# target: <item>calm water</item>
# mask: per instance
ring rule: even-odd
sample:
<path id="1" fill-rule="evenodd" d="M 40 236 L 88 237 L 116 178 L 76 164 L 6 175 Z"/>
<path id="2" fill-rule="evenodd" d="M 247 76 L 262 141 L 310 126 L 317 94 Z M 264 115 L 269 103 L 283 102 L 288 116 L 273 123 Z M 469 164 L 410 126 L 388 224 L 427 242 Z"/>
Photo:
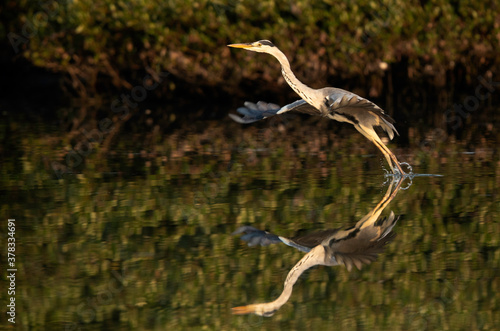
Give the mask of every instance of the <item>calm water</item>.
<path id="1" fill-rule="evenodd" d="M 492 330 L 500 326 L 500 217 L 498 140 L 495 119 L 476 120 L 457 136 L 435 123 L 418 124 L 389 146 L 402 161 L 410 162 L 415 173 L 444 175 L 440 177 L 418 177 L 406 181 L 394 199 L 381 211 L 381 218 L 393 212 L 401 217 L 393 230 L 398 235 L 371 266 L 349 272 L 343 267 L 315 267 L 302 274 L 289 301 L 271 318 L 231 315 L 231 307 L 274 300 L 281 291 L 287 272 L 305 254 L 283 245 L 249 247 L 231 232 L 242 225 L 249 225 L 288 237 L 316 230 L 353 225 L 376 207 L 390 188 L 382 155 L 349 126 L 298 117 L 287 123 L 261 123 L 245 128 L 226 119 L 199 121 L 160 134 L 150 125 L 145 135 L 121 133 L 106 153 L 92 148 L 80 159 L 66 157 L 71 147 L 85 139 L 80 135 L 68 140 L 55 139 L 66 131 L 51 123 L 28 125 L 11 117 L 1 125 L 3 141 L 1 174 L 1 233 L 7 232 L 7 218 L 16 218 L 16 327 L 58 330 L 197 329 L 219 330 L 246 329 L 441 330 Z M 1 253 L 2 273 L 6 275 L 6 238 L 3 234 Z M 10 297 L 2 284 L 2 308 Z M 1 326 L 8 325 L 6 314 L 1 313 Z"/>

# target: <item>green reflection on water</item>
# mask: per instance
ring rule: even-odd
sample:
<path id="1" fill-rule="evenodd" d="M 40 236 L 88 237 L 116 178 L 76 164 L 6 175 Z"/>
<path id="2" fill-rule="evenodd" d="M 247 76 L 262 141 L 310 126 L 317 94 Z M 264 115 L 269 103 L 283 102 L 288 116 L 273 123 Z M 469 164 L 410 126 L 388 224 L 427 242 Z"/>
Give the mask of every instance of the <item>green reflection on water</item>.
<path id="1" fill-rule="evenodd" d="M 394 230 L 398 237 L 374 263 L 360 271 L 316 266 L 300 278 L 288 303 L 271 318 L 231 315 L 230 308 L 242 304 L 265 301 L 280 294 L 286 273 L 303 255 L 286 247 L 247 247 L 239 238 L 228 235 L 240 225 L 246 224 L 290 236 L 300 231 L 352 225 L 376 205 L 386 191 L 380 157 L 363 158 L 357 153 L 348 154 L 349 146 L 364 145 L 354 137 L 331 148 L 331 141 L 318 139 L 318 149 L 307 145 L 295 147 L 292 140 L 269 143 L 268 149 L 256 150 L 251 139 L 255 132 L 249 132 L 233 145 L 241 147 L 235 151 L 230 141 L 211 140 L 212 151 L 188 153 L 164 143 L 165 154 L 127 157 L 104 165 L 90 155 L 81 174 L 68 174 L 57 181 L 44 158 L 55 155 L 35 135 L 17 139 L 16 153 L 9 154 L 1 169 L 3 227 L 7 218 L 17 218 L 17 325 L 25 328 L 106 329 L 234 329 L 238 328 L 329 329 L 333 326 L 346 329 L 389 330 L 494 329 L 500 322 L 499 288 L 500 284 L 500 212 L 497 191 L 499 180 L 499 164 L 493 160 L 489 162 L 455 151 L 438 160 L 429 157 L 413 168 L 421 173 L 441 173 L 443 178 L 416 178 L 408 190 L 400 192 L 382 215 L 386 217 L 391 210 L 402 217 Z M 178 141 L 196 141 L 191 135 Z M 0 297 L 4 303 L 8 296 L 3 290 Z M 7 323 L 2 313 L 2 326 Z"/>

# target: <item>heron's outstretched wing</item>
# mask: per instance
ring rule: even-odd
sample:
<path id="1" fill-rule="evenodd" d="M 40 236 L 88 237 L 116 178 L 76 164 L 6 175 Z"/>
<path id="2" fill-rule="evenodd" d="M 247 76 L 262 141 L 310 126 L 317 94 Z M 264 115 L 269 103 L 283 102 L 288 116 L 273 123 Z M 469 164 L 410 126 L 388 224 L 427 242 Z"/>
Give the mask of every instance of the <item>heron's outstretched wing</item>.
<path id="1" fill-rule="evenodd" d="M 333 88 L 326 88 L 323 90 L 326 95 L 326 104 L 330 112 L 330 117 L 335 120 L 343 122 L 348 122 L 356 126 L 361 123 L 367 127 L 380 127 L 386 132 L 392 141 L 394 134 L 400 135 L 399 134 L 393 124 L 394 120 L 379 107 L 374 103 L 353 93 L 341 89 Z"/>
<path id="2" fill-rule="evenodd" d="M 360 270 L 363 265 L 367 265 L 374 261 L 379 253 L 383 252 L 385 245 L 391 241 L 396 235 L 390 232 L 398 220 L 392 211 L 389 217 L 378 220 L 371 226 L 360 229 L 355 227 L 345 231 L 341 231 L 326 240 L 322 244 L 327 247 L 331 254 L 339 264 L 344 264 L 350 272 L 354 265 Z"/>
<path id="3" fill-rule="evenodd" d="M 257 229 L 251 226 L 242 226 L 232 233 L 232 235 L 243 234 L 241 238 L 242 240 L 247 242 L 249 247 L 258 245 L 265 246 L 278 243 L 283 243 L 304 252 L 308 252 L 325 238 L 323 235 L 319 240 L 317 239 L 307 238 L 308 236 L 301 237 L 297 242 L 294 238 L 293 240 L 270 233 L 269 232 Z M 305 237 L 305 241 L 300 239 Z"/>
<path id="4" fill-rule="evenodd" d="M 282 107 L 275 104 L 261 101 L 254 103 L 248 101 L 244 103 L 244 107 L 238 107 L 237 112 L 244 116 L 242 117 L 232 114 L 228 115 L 235 121 L 242 124 L 248 124 L 276 115 L 291 111 L 309 114 L 310 115 L 321 115 L 321 112 L 301 99 Z"/>
<path id="5" fill-rule="evenodd" d="M 282 243 L 278 236 L 273 234 L 266 231 L 260 230 L 255 228 L 251 226 L 241 226 L 231 234 L 234 235 L 243 234 L 241 238 L 242 240 L 247 242 L 249 246 L 254 246 L 258 245 L 265 246 L 278 243 Z"/>
<path id="6" fill-rule="evenodd" d="M 283 242 L 289 246 L 294 247 L 305 252 L 309 252 L 313 248 L 318 245 L 322 243 L 324 239 L 330 237 L 340 230 L 338 229 L 324 229 L 326 230 L 321 230 L 294 237 L 292 239 L 288 239 L 280 237 Z"/>

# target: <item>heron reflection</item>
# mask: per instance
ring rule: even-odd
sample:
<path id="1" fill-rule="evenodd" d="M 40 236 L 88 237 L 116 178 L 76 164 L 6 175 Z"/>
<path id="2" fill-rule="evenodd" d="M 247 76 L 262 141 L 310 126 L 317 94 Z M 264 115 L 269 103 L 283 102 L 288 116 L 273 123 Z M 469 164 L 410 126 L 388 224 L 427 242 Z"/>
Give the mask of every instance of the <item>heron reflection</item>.
<path id="1" fill-rule="evenodd" d="M 255 104 L 246 102 L 244 107 L 238 108 L 238 112 L 245 116 L 241 118 L 235 115 L 230 115 L 232 119 L 240 123 L 251 123 L 269 117 L 291 111 L 327 117 L 333 120 L 350 123 L 364 136 L 376 145 L 385 157 L 393 173 L 400 176 L 406 175 L 396 157 L 382 141 L 374 128 L 381 128 L 391 140 L 398 133 L 393 124 L 394 120 L 374 103 L 351 92 L 342 89 L 330 87 L 315 89 L 309 87 L 298 80 L 292 71 L 288 60 L 284 53 L 268 40 L 261 40 L 252 43 L 230 44 L 229 47 L 240 48 L 251 51 L 270 54 L 280 62 L 283 76 L 289 85 L 302 99 L 296 101 L 283 107 L 262 102 Z"/>
<path id="2" fill-rule="evenodd" d="M 271 316 L 287 302 L 291 295 L 294 284 L 303 272 L 316 265 L 324 265 L 329 266 L 344 265 L 350 271 L 354 266 L 360 270 L 363 266 L 371 263 L 376 260 L 378 254 L 383 252 L 386 245 L 394 238 L 395 234 L 391 232 L 398 219 L 392 211 L 387 218 L 379 218 L 381 213 L 394 198 L 401 187 L 402 180 L 391 182 L 383 198 L 376 207 L 372 210 L 353 226 L 346 229 L 326 229 L 291 239 L 280 236 L 248 226 L 243 226 L 237 229 L 232 235 L 242 234 L 242 240 L 247 241 L 249 246 L 260 245 L 265 246 L 276 243 L 283 243 L 307 253 L 289 272 L 284 283 L 284 288 L 281 294 L 276 300 L 266 303 L 254 304 L 232 308 L 232 313 L 240 315 L 253 313 L 262 316 Z"/>

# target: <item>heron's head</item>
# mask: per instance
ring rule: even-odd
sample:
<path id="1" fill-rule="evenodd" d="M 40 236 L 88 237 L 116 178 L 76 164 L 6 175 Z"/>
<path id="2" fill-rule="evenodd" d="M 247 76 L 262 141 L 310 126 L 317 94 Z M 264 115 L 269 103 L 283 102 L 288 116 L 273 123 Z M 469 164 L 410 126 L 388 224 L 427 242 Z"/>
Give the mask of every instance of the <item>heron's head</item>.
<path id="1" fill-rule="evenodd" d="M 232 313 L 236 315 L 252 314 L 252 313 L 260 316 L 269 317 L 273 315 L 279 308 L 280 307 L 276 308 L 271 305 L 274 303 L 264 303 L 260 304 L 254 304 L 245 306 L 233 307 L 232 309 Z"/>
<path id="2" fill-rule="evenodd" d="M 250 43 L 230 44 L 229 47 L 238 48 L 242 48 L 251 51 L 265 53 L 270 53 L 272 54 L 274 50 L 277 50 L 277 48 L 271 41 L 267 40 L 260 40 L 252 43 Z"/>

